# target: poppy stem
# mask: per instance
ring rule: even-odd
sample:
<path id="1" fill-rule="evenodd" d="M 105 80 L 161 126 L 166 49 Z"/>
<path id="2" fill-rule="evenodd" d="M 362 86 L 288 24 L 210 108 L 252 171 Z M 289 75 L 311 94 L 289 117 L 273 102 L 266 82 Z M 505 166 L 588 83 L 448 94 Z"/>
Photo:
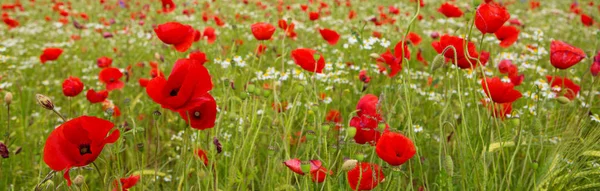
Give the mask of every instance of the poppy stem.
<path id="1" fill-rule="evenodd" d="M 55 109 L 52 109 L 52 111 L 60 117 L 63 121 L 64 122 L 68 121 L 66 119 L 66 118 Z"/>
<path id="2" fill-rule="evenodd" d="M 52 170 L 51 170 L 42 181 L 37 184 L 34 190 L 37 191 L 41 190 L 40 187 L 43 184 L 49 180 L 53 178 L 55 172 L 56 174 L 56 171 Z"/>
<path id="3" fill-rule="evenodd" d="M 104 185 L 104 179 L 102 174 L 98 167 L 95 163 L 96 162 L 92 162 L 92 164 L 95 168 L 95 169 L 100 177 L 101 180 Z"/>
<path id="4" fill-rule="evenodd" d="M 7 127 L 5 137 L 6 135 L 6 143 L 5 143 L 7 147 L 9 146 L 10 132 L 10 104 L 7 104 L 7 120 L 6 118 L 7 123 Z"/>

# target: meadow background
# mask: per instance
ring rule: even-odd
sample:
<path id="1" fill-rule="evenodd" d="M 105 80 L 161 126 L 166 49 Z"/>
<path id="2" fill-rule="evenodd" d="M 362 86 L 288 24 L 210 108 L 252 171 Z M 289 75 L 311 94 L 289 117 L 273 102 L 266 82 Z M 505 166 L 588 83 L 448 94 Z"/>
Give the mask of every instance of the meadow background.
<path id="1" fill-rule="evenodd" d="M 241 1 L 177 1 L 177 10 L 168 14 L 157 14 L 161 7 L 160 1 L 126 1 L 127 8 L 116 1 L 70 1 L 68 23 L 58 22 L 62 16 L 52 9 L 52 0 L 21 1 L 25 10 L 5 11 L 20 22 L 20 26 L 9 30 L 6 25 L 0 25 L 0 94 L 13 93 L 12 104 L 3 103 L 0 112 L 1 141 L 10 137 L 10 157 L 0 159 L 0 190 L 32 190 L 50 170 L 43 160 L 43 148 L 49 133 L 64 121 L 36 103 L 35 94 L 44 94 L 51 98 L 57 109 L 68 118 L 84 115 L 96 116 L 112 121 L 123 133 L 117 142 L 104 148 L 96 162 L 99 172 L 92 166 L 71 169 L 71 177 L 84 176 L 85 182 L 68 188 L 60 173 L 41 187 L 48 190 L 110 190 L 114 179 L 134 174 L 141 175 L 140 182 L 130 190 L 351 190 L 341 166 L 346 158 L 378 163 L 387 177 L 374 190 L 600 190 L 600 140 L 598 96 L 598 79 L 591 75 L 589 68 L 599 48 L 600 25 L 584 26 L 570 8 L 572 1 L 541 1 L 540 7 L 532 10 L 528 1 L 504 1 L 511 15 L 523 23 L 518 41 L 509 48 L 500 48 L 494 35 L 483 36 L 472 26 L 474 11 L 480 1 L 454 1 L 465 13 L 464 17 L 448 19 L 436 11 L 444 1 L 427 0 L 424 8 L 409 0 L 396 1 L 380 0 L 375 1 L 351 0 L 352 6 L 336 6 L 334 1 L 326 1 L 330 15 L 322 14 L 318 20 L 310 21 L 306 12 L 300 11 L 300 3 L 316 9 L 320 4 L 306 1 L 248 0 L 248 5 Z M 195 43 L 190 50 L 203 50 L 209 60 L 206 64 L 215 86 L 211 92 L 219 108 L 215 127 L 201 131 L 191 128 L 175 113 L 162 108 L 151 100 L 137 80 L 150 77 L 148 63 L 152 60 L 167 75 L 176 59 L 188 57 L 188 52 L 181 53 L 157 39 L 152 29 L 154 25 L 175 20 L 201 30 L 208 26 L 215 28 L 218 39 L 210 45 L 205 39 Z M 380 100 L 379 106 L 385 120 L 393 131 L 400 132 L 412 140 L 417 149 L 416 155 L 400 167 L 391 167 L 376 156 L 373 146 L 357 144 L 345 134 L 359 98 L 367 94 L 377 95 Z M 431 45 L 433 32 L 467 37 L 481 49 L 491 52 L 490 62 L 482 69 L 462 70 L 449 63 L 434 70 L 415 59 L 417 50 L 431 64 L 437 53 Z M 500 76 L 496 65 L 503 59 L 511 59 L 525 77 L 523 84 L 515 88 L 524 96 L 514 103 L 512 113 L 505 119 L 494 118 L 480 100 L 486 98 L 480 84 L 481 75 Z M 83 95 L 68 99 L 62 94 L 61 82 L 70 76 L 79 76 L 87 89 L 104 89 L 99 81 L 96 60 L 103 56 L 112 57 L 114 66 L 123 70 L 132 65 L 124 89 L 110 92 L 109 100 L 121 110 L 117 118 L 100 104 L 90 104 Z M 412 58 L 404 62 L 402 71 L 392 78 L 380 72 L 371 53 L 381 54 L 401 40 L 409 31 L 419 34 L 423 40 L 418 46 L 411 46 Z M 563 40 L 584 50 L 588 57 L 570 69 L 558 71 L 549 63 L 550 40 Z M 250 24 L 265 21 L 276 26 L 279 19 L 295 22 L 296 39 L 288 38 L 279 27 L 272 40 L 261 42 L 269 48 L 260 56 L 254 55 L 258 43 L 250 31 Z M 292 157 L 303 160 L 318 159 L 332 172 L 323 183 L 313 183 L 309 176 L 299 176 L 282 164 Z M 322 75 L 306 72 L 293 63 L 289 52 L 300 47 L 312 48 L 322 53 L 327 63 Z M 545 77 L 554 74 L 570 78 L 582 88 L 576 99 L 566 103 L 557 102 Z M 381 15 L 378 6 L 399 8 L 400 14 L 386 14 L 396 22 L 377 26 L 368 20 Z M 58 60 L 41 64 L 38 57 L 45 47 L 59 47 L 65 50 Z M 337 45 L 331 46 L 319 36 L 318 27 L 334 29 L 342 36 Z M 578 1 L 582 11 L 596 19 L 600 18 L 599 2 Z M 339 131 L 333 130 L 336 125 L 324 120 L 331 109 L 339 110 L 342 118 Z M 209 167 L 205 167 L 193 151 L 200 148 L 208 152 Z M 201 19 L 204 12 L 219 16 L 226 23 L 219 27 L 212 19 L 206 22 Z M 358 77 L 360 70 L 367 70 L 371 80 L 366 86 Z M 141 10 L 144 6 L 150 6 L 144 19 L 130 17 Z M 212 142 L 217 137 L 222 145 L 222 152 L 218 154 Z M 279 1 L 292 9 L 277 12 Z M 349 10 L 357 12 L 355 19 L 348 19 Z M 285 105 L 285 111 L 279 112 L 273 105 Z M 83 25 L 85 29 L 74 28 L 73 20 Z M 373 31 L 381 32 L 381 38 L 372 37 Z M 185 10 L 195 10 L 190 15 L 181 14 Z M 86 13 L 89 19 L 81 19 L 79 13 Z M 105 32 L 111 33 L 113 38 L 103 38 Z"/>

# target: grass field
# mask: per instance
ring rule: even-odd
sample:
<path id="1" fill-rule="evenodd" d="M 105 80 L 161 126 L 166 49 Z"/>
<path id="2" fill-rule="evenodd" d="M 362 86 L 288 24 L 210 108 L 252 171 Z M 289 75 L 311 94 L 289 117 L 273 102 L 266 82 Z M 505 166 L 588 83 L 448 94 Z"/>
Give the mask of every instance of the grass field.
<path id="1" fill-rule="evenodd" d="M 503 48 L 494 32 L 483 35 L 476 24 L 477 10 L 483 0 L 461 0 L 450 2 L 463 12 L 460 17 L 448 18 L 438 10 L 445 1 L 426 0 L 423 7 L 415 0 L 243 0 L 176 0 L 172 11 L 168 1 L 142 0 L 20 1 L 2 1 L 4 24 L 0 23 L 0 98 L 0 153 L 8 156 L 0 159 L 0 190 L 86 190 L 116 190 L 130 186 L 125 178 L 139 179 L 129 190 L 354 190 L 357 183 L 376 190 L 600 190 L 600 113 L 597 71 L 600 67 L 600 23 L 592 21 L 589 26 L 580 18 L 588 16 L 600 22 L 600 2 L 589 0 L 574 2 L 559 0 L 539 1 L 539 8 L 530 0 L 497 0 L 510 14 L 510 21 L 499 23 L 518 30 L 516 42 Z M 214 96 L 217 110 L 205 105 L 195 112 L 177 109 L 172 100 L 151 97 L 158 80 L 166 78 L 168 85 L 155 91 L 162 96 L 181 96 L 186 87 L 212 85 L 201 97 Z M 508 96 L 502 89 L 499 97 L 485 86 L 495 76 L 522 94 L 517 100 L 500 102 Z M 264 40 L 258 40 L 251 27 L 258 22 L 270 23 L 276 30 Z M 189 69 L 174 68 L 175 64 L 195 51 L 205 52 L 206 64 L 189 58 Z M 75 141 L 110 138 L 118 129 L 118 139 L 97 150 L 96 140 L 76 147 Z M 81 116 L 92 116 L 103 119 L 88 120 L 76 131 L 67 131 L 66 121 L 75 121 Z M 447 35 L 458 37 L 473 44 L 448 48 L 443 42 Z M 175 48 L 168 42 L 190 37 L 198 38 L 189 48 Z M 107 98 L 91 104 L 89 89 L 97 91 L 110 89 Z M 331 29 L 339 34 L 339 41 L 326 42 L 319 29 Z M 407 159 L 392 165 L 379 150 L 388 148 L 395 156 Z M 162 25 L 176 21 L 184 25 L 159 37 Z M 575 65 L 560 70 L 556 63 L 580 55 Z M 554 51 L 551 47 L 556 39 L 573 47 Z M 313 48 L 308 57 L 295 57 L 299 48 Z M 581 89 L 568 89 L 569 82 L 546 76 L 567 77 Z M 194 128 L 183 119 L 204 116 Z M 44 50 L 51 47 L 62 49 L 57 58 Z M 453 65 L 464 56 L 472 68 Z M 321 73 L 314 72 L 322 55 L 325 64 Z M 206 104 L 193 97 L 182 105 Z M 393 134 L 408 138 L 401 141 L 383 138 Z M 104 121 L 115 125 L 97 134 Z M 517 71 L 504 72 L 507 59 Z M 48 111 L 48 101 L 35 95 L 46 95 L 55 108 Z M 63 176 L 66 170 L 74 182 L 70 187 Z M 189 84 L 167 91 L 170 83 Z M 67 80 L 70 76 L 80 78 L 82 85 Z M 373 141 L 360 145 L 358 135 Z M 377 166 L 385 177 L 370 171 Z M 474 46 L 475 55 L 466 47 Z"/>

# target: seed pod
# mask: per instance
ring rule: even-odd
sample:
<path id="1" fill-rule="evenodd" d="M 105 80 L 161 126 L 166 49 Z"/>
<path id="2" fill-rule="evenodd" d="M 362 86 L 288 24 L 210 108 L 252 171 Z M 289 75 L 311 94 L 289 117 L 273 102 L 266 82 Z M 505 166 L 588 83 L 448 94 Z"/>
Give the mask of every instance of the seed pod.
<path id="1" fill-rule="evenodd" d="M 344 162 L 342 165 L 341 169 L 347 171 L 353 169 L 357 166 L 358 162 L 358 160 L 350 159 L 345 161 Z"/>
<path id="2" fill-rule="evenodd" d="M 12 103 L 13 97 L 12 93 L 8 92 L 5 94 L 4 100 L 7 105 L 10 105 Z"/>
<path id="3" fill-rule="evenodd" d="M 40 94 L 36 94 L 36 99 L 39 105 L 46 109 L 50 110 L 54 110 L 54 105 L 51 99 L 48 97 L 44 95 Z"/>
<path id="4" fill-rule="evenodd" d="M 83 184 L 85 181 L 85 180 L 84 176 L 80 175 L 77 175 L 73 181 L 74 184 L 79 186 Z"/>
<path id="5" fill-rule="evenodd" d="M 328 125 L 325 125 L 321 126 L 321 129 L 325 132 L 327 132 L 330 128 L 330 126 Z"/>

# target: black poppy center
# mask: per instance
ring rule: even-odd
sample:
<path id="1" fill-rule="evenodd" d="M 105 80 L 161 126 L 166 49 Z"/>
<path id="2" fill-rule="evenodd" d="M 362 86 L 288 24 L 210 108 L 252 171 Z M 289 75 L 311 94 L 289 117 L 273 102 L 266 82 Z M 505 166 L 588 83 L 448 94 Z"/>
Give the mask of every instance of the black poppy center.
<path id="1" fill-rule="evenodd" d="M 171 96 L 177 96 L 179 91 L 179 88 L 174 88 L 176 89 L 172 89 L 169 94 Z"/>
<path id="2" fill-rule="evenodd" d="M 201 118 L 201 114 L 200 111 L 196 111 L 193 113 L 193 117 L 197 119 L 200 119 Z"/>
<path id="3" fill-rule="evenodd" d="M 80 155 L 84 156 L 82 155 L 86 154 L 92 154 L 90 147 L 90 145 L 88 144 L 81 144 L 83 145 L 79 145 L 79 149 Z"/>
<path id="4" fill-rule="evenodd" d="M 115 81 L 115 79 L 114 78 L 110 78 L 109 81 L 110 83 L 111 81 L 111 83 Z"/>

